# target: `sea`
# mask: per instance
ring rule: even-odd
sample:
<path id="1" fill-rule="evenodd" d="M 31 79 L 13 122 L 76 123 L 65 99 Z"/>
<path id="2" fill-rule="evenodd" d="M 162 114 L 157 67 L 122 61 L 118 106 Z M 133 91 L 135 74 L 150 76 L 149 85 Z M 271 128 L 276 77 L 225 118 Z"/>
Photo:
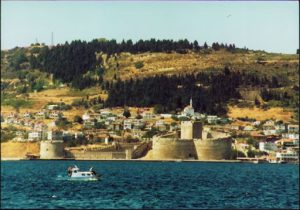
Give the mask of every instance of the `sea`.
<path id="1" fill-rule="evenodd" d="M 45 208 L 50 209 L 64 208 L 87 209 L 120 208 L 124 209 L 146 208 L 157 209 L 161 208 L 168 209 L 220 209 L 229 208 L 234 209 L 265 208 L 278 208 L 299 209 L 299 164 L 269 164 L 235 163 L 187 162 L 153 162 L 131 161 L 47 161 L 38 160 L 25 161 L 1 161 L 1 209 L 21 209 L 41 209 Z M 82 170 L 87 170 L 91 167 L 103 176 L 97 181 L 71 181 L 67 176 L 67 167 L 75 164 Z"/>

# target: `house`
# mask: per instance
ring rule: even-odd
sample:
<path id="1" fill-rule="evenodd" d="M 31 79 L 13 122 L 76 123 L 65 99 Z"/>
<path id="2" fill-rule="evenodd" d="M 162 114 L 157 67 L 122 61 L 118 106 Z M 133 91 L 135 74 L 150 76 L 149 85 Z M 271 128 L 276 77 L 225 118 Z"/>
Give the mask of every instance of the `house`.
<path id="1" fill-rule="evenodd" d="M 172 114 L 160 114 L 161 117 L 166 118 L 171 118 L 172 116 Z"/>
<path id="2" fill-rule="evenodd" d="M 84 120 L 84 121 L 83 125 L 88 128 L 90 128 L 94 126 L 95 126 L 96 123 L 94 119 L 87 119 L 89 120 Z"/>
<path id="3" fill-rule="evenodd" d="M 299 141 L 299 133 L 283 133 L 282 136 L 283 138 L 294 139 L 298 139 Z"/>
<path id="4" fill-rule="evenodd" d="M 240 126 L 238 125 L 226 125 L 225 127 L 231 130 L 240 130 Z"/>
<path id="5" fill-rule="evenodd" d="M 249 125 L 245 126 L 243 130 L 246 131 L 253 131 L 254 130 L 253 126 Z"/>
<path id="6" fill-rule="evenodd" d="M 276 155 L 276 159 L 277 159 L 289 162 L 290 161 L 299 161 L 299 155 L 296 151 L 290 150 L 282 150 L 284 151 L 277 152 Z"/>
<path id="7" fill-rule="evenodd" d="M 150 119 L 151 119 L 155 117 L 155 115 L 150 112 L 144 112 L 140 115 L 144 118 L 142 119 L 147 119 L 145 120 Z"/>
<path id="8" fill-rule="evenodd" d="M 108 128 L 109 129 L 118 131 L 122 130 L 122 124 L 119 122 L 113 122 L 113 124 L 112 122 Z"/>
<path id="9" fill-rule="evenodd" d="M 288 132 L 289 133 L 299 133 L 299 125 L 294 125 L 290 124 L 287 126 Z"/>
<path id="10" fill-rule="evenodd" d="M 52 112 L 49 114 L 49 118 L 52 119 L 58 119 L 62 117 L 63 117 L 62 113 L 58 112 Z"/>
<path id="11" fill-rule="evenodd" d="M 38 123 L 34 124 L 34 130 L 37 131 L 43 131 L 47 129 L 47 125 L 44 124 L 40 122 L 41 123 Z"/>
<path id="12" fill-rule="evenodd" d="M 264 125 L 265 126 L 275 126 L 275 122 L 273 120 L 269 120 L 265 122 Z"/>
<path id="13" fill-rule="evenodd" d="M 263 130 L 263 134 L 266 135 L 273 135 L 277 134 L 277 130 L 275 128 L 271 130 Z"/>
<path id="14" fill-rule="evenodd" d="M 217 122 L 218 118 L 217 116 L 213 115 L 208 115 L 207 117 L 207 121 L 209 124 L 213 124 Z"/>
<path id="15" fill-rule="evenodd" d="M 159 120 L 155 122 L 155 126 L 157 127 L 163 125 L 165 125 L 165 122 L 161 120 Z"/>
<path id="16" fill-rule="evenodd" d="M 28 139 L 29 141 L 38 140 L 42 140 L 43 136 L 43 132 L 41 131 L 32 131 L 28 133 Z"/>
<path id="17" fill-rule="evenodd" d="M 49 110 L 54 110 L 58 108 L 60 106 L 56 104 L 50 104 L 52 105 L 48 105 L 47 108 Z"/>
<path id="18" fill-rule="evenodd" d="M 140 129 L 144 127 L 145 126 L 145 122 L 142 120 L 135 119 L 133 122 L 133 129 Z"/>
<path id="19" fill-rule="evenodd" d="M 112 114 L 110 110 L 106 109 L 102 109 L 100 112 L 100 114 L 102 117 L 106 117 L 110 115 L 111 114 Z"/>
<path id="20" fill-rule="evenodd" d="M 143 131 L 139 129 L 132 129 L 131 131 L 132 137 L 136 138 L 141 139 L 142 137 L 146 132 L 147 131 Z"/>
<path id="21" fill-rule="evenodd" d="M 36 119 L 45 119 L 47 117 L 47 113 L 44 111 L 40 111 L 36 113 L 35 116 Z"/>
<path id="22" fill-rule="evenodd" d="M 286 132 L 286 126 L 283 124 L 277 124 L 276 126 L 275 124 L 275 128 L 277 132 L 277 133 L 281 133 Z"/>
<path id="23" fill-rule="evenodd" d="M 131 119 L 128 119 L 124 120 L 123 124 L 123 128 L 124 130 L 128 129 L 131 130 L 133 126 L 133 123 Z"/>
<path id="24" fill-rule="evenodd" d="M 297 146 L 294 144 L 298 142 L 296 142 L 292 139 L 281 139 L 274 142 L 279 146 L 283 148 L 292 147 Z"/>
<path id="25" fill-rule="evenodd" d="M 256 121 L 251 124 L 254 126 L 258 126 L 262 123 L 260 121 Z"/>
<path id="26" fill-rule="evenodd" d="M 260 142 L 259 143 L 259 150 L 262 151 L 268 152 L 269 151 L 276 151 L 278 150 L 277 145 L 277 144 L 273 142 L 269 142 L 264 141 Z"/>
<path id="27" fill-rule="evenodd" d="M 32 115 L 30 112 L 25 112 L 23 115 L 24 118 L 30 119 Z"/>
<path id="28" fill-rule="evenodd" d="M 85 112 L 82 116 L 83 121 L 89 120 L 91 118 L 90 115 L 91 114 L 86 113 Z"/>
<path id="29" fill-rule="evenodd" d="M 115 116 L 110 116 L 106 118 L 108 120 L 114 122 L 112 121 L 116 121 L 117 117 Z"/>
<path id="30" fill-rule="evenodd" d="M 56 125 L 55 121 L 51 121 L 53 122 L 50 122 L 47 124 L 48 128 L 55 128 L 56 126 Z"/>

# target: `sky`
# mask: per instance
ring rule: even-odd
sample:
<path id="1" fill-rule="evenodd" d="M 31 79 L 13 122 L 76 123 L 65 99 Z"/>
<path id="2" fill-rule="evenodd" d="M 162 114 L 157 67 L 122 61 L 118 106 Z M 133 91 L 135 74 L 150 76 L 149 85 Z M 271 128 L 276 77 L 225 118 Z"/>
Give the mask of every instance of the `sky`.
<path id="1" fill-rule="evenodd" d="M 229 1 L 225 2 L 215 1 L 211 2 L 205 1 L 91 1 L 28 1 L 1 1 L 1 49 L 10 49 L 17 46 L 24 47 L 36 42 L 51 44 L 51 33 L 53 32 L 54 44 L 64 43 L 79 39 L 89 41 L 98 38 L 115 39 L 119 42 L 123 40 L 131 39 L 135 41 L 152 38 L 177 40 L 186 38 L 190 41 L 196 40 L 202 45 L 205 41 L 210 45 L 214 42 L 233 43 L 238 47 L 280 53 L 295 54 L 299 46 L 299 3 L 295 1 L 266 1 L 262 2 L 252 1 Z"/>

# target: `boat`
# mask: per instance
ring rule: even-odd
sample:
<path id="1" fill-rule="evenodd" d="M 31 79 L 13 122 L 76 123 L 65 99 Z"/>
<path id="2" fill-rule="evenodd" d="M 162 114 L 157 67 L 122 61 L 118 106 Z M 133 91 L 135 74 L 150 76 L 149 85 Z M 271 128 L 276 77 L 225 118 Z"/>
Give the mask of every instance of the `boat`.
<path id="1" fill-rule="evenodd" d="M 97 172 L 93 170 L 93 167 L 90 168 L 89 171 L 80 171 L 80 170 L 75 164 L 74 166 L 70 166 L 67 171 L 68 172 L 68 176 L 73 180 L 97 180 L 99 179 L 101 175 L 96 173 Z"/>
<path id="2" fill-rule="evenodd" d="M 260 163 L 259 162 L 258 158 L 257 160 L 253 160 L 252 163 L 256 164 Z"/>

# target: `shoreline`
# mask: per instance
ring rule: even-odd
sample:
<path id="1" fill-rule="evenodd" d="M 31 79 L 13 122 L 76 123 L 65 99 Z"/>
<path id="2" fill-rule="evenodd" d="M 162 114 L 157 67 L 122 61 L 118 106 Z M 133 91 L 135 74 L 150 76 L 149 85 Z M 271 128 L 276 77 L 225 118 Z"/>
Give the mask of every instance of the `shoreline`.
<path id="1" fill-rule="evenodd" d="M 153 160 L 133 159 L 76 159 L 72 158 L 54 159 L 34 159 L 16 158 L 1 158 L 1 161 L 109 161 L 132 162 L 168 162 L 189 163 L 193 162 L 196 163 L 251 163 L 253 164 L 254 163 L 250 161 L 234 160 L 184 160 L 178 159 L 158 160 Z M 294 162 L 289 162 L 286 164 L 298 164 L 300 163 Z M 261 163 L 258 164 L 271 164 L 273 163 L 265 162 L 263 162 Z"/>

